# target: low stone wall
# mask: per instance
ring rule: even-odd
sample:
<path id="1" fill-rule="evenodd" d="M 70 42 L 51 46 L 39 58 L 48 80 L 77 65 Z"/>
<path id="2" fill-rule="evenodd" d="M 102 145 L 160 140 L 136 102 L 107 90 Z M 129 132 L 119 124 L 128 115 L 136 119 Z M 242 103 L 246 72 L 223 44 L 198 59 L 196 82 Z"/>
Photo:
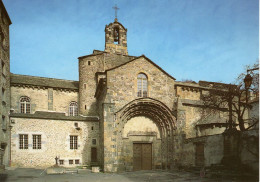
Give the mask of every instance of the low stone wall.
<path id="1" fill-rule="evenodd" d="M 205 143 L 204 155 L 205 157 L 205 166 L 211 166 L 213 164 L 220 164 L 223 157 L 224 146 L 223 143 L 223 135 L 221 134 L 216 135 L 208 136 Z"/>
<path id="2" fill-rule="evenodd" d="M 200 143 L 204 144 L 204 166 L 208 167 L 214 164 L 221 164 L 224 154 L 224 138 L 222 134 L 215 135 L 185 139 L 183 144 L 182 149 L 177 152 L 177 156 L 179 156 L 177 165 L 185 167 L 190 167 L 196 165 L 196 143 Z M 238 154 L 240 158 L 242 165 L 247 168 L 254 171 L 259 171 L 259 130 L 250 130 L 249 131 L 241 132 L 238 139 L 240 140 L 239 145 Z"/>
<path id="3" fill-rule="evenodd" d="M 257 130 L 250 130 L 242 133 L 241 138 L 241 153 L 240 155 L 242 164 L 243 164 L 252 170 L 258 172 L 259 168 L 259 131 Z"/>
<path id="4" fill-rule="evenodd" d="M 180 158 L 177 165 L 179 165 L 183 167 L 188 167 L 195 166 L 196 164 L 196 147 L 197 143 L 205 144 L 204 145 L 204 166 L 210 166 L 213 164 L 220 164 L 223 157 L 223 136 L 220 134 L 216 135 L 215 135 L 185 139 L 184 142 L 182 149 L 179 155 L 178 155 Z"/>

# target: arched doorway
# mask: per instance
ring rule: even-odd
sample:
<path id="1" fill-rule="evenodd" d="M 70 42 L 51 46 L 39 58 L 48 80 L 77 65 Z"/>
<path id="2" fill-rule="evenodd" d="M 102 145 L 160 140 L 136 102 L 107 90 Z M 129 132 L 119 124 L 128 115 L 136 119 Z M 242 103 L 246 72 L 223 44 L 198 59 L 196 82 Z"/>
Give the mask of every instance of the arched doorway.
<path id="1" fill-rule="evenodd" d="M 117 136 L 117 158 L 121 169 L 123 168 L 128 171 L 137 170 L 157 169 L 159 168 L 164 169 L 169 168 L 172 163 L 173 159 L 173 133 L 175 129 L 175 125 L 176 119 L 172 112 L 166 105 L 159 101 L 151 98 L 141 98 L 133 101 L 129 103 L 117 112 L 115 117 L 117 126 L 117 129 L 119 133 Z"/>

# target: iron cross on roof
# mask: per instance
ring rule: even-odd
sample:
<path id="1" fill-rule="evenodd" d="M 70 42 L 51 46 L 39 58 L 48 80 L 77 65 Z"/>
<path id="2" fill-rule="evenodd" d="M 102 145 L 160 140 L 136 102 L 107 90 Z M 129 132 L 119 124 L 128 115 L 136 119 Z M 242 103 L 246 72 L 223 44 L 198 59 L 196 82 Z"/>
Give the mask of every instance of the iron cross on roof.
<path id="1" fill-rule="evenodd" d="M 118 10 L 120 9 L 116 6 L 118 5 L 116 5 L 112 8 L 115 9 L 115 21 L 117 21 L 117 10 Z"/>

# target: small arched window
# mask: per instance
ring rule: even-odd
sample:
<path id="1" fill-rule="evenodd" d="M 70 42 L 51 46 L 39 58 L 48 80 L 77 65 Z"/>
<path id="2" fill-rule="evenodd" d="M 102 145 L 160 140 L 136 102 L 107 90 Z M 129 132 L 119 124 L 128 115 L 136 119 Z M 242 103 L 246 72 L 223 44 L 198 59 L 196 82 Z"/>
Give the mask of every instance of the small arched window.
<path id="1" fill-rule="evenodd" d="M 69 116 L 78 116 L 78 107 L 77 102 L 74 101 L 70 103 L 69 108 Z"/>
<path id="2" fill-rule="evenodd" d="M 139 75 L 138 73 L 137 82 L 137 90 L 138 88 L 137 96 L 140 97 L 146 97 L 148 96 L 147 92 L 148 93 L 147 77 L 144 73 L 140 73 Z"/>
<path id="3" fill-rule="evenodd" d="M 23 97 L 21 97 L 20 100 L 20 113 L 30 113 L 31 109 L 30 104 L 30 98 L 25 96 Z"/>

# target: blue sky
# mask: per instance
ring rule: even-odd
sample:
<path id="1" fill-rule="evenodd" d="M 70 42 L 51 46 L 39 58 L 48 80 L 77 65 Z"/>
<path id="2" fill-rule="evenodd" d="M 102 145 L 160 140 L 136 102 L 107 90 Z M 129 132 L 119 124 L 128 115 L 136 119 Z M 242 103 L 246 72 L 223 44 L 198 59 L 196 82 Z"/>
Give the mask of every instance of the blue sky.
<path id="1" fill-rule="evenodd" d="M 221 81 L 227 83 L 233 83 L 238 75 L 244 71 L 244 66 L 255 63 L 259 58 L 259 0 L 94 0 L 3 0 L 12 22 L 10 29 L 11 72 L 13 73 L 73 80 L 78 80 L 78 57 L 91 54 L 93 49 L 104 50 L 105 42 L 105 25 L 114 21 L 114 12 L 112 8 L 116 3 L 120 9 L 118 13 L 118 20 L 128 29 L 127 36 L 129 55 L 138 56 L 144 54 L 179 81 L 185 79 L 213 81 Z"/>

